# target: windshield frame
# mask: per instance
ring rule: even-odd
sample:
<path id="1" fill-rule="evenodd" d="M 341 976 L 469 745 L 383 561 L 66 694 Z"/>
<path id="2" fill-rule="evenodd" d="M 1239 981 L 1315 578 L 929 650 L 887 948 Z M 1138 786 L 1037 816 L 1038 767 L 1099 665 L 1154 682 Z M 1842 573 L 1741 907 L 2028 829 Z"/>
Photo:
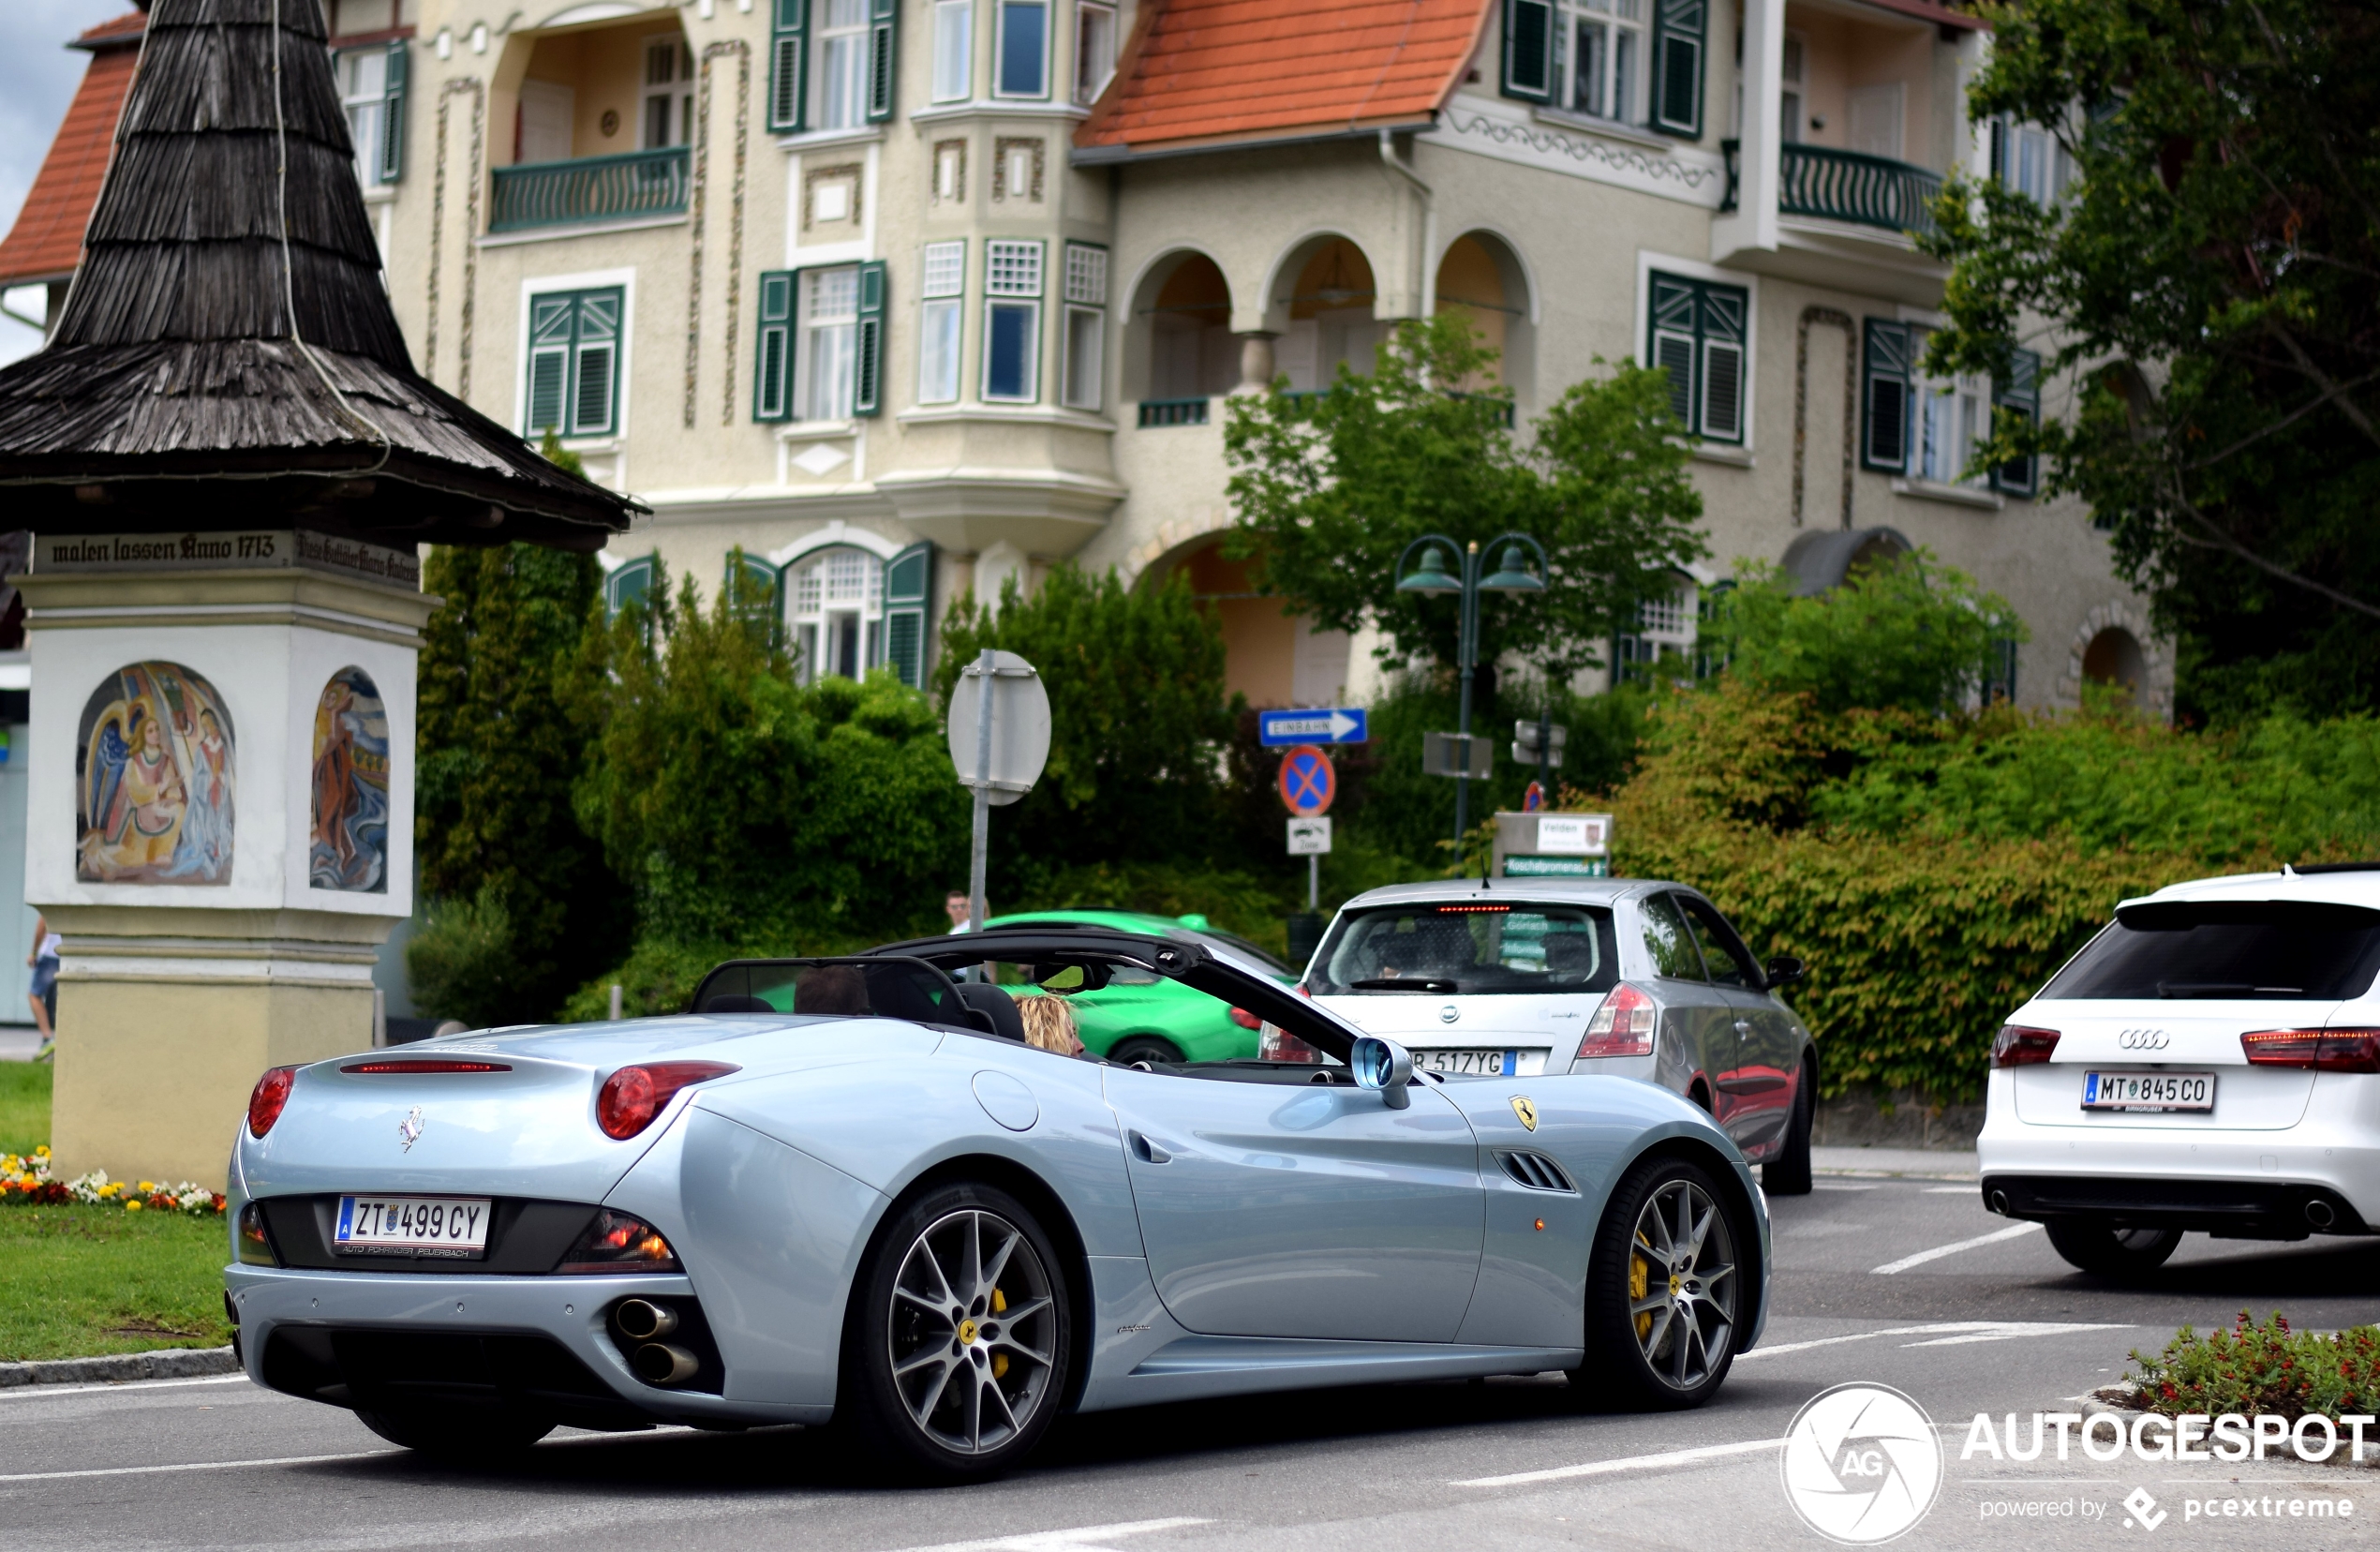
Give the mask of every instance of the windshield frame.
<path id="1" fill-rule="evenodd" d="M 1429 994 L 1439 995 L 1523 996 L 1602 995 L 1625 978 L 1616 903 L 1523 898 L 1484 901 L 1466 894 L 1461 898 L 1380 901 L 1371 904 L 1343 906 L 1313 956 L 1302 982 L 1316 997 Z M 1467 985 L 1459 978 L 1432 975 L 1393 977 L 1410 985 L 1389 985 L 1387 977 L 1339 983 L 1329 969 L 1358 923 L 1370 917 L 1421 912 L 1448 916 L 1538 914 L 1550 917 L 1559 912 L 1584 918 L 1597 946 L 1599 963 L 1594 972 L 1575 983 L 1533 985 Z M 1498 963 L 1497 971 L 1507 975 L 1527 975 Z"/>

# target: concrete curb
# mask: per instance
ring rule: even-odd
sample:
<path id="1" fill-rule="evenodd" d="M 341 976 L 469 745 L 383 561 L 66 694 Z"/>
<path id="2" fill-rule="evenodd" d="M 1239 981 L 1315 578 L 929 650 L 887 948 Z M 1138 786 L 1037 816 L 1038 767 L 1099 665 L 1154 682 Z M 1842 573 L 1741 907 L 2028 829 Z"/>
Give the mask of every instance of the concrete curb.
<path id="1" fill-rule="evenodd" d="M 237 1372 L 241 1365 L 230 1346 L 201 1350 L 171 1349 L 135 1353 L 45 1361 L 0 1364 L 0 1389 L 47 1384 L 127 1381 L 220 1375 Z"/>

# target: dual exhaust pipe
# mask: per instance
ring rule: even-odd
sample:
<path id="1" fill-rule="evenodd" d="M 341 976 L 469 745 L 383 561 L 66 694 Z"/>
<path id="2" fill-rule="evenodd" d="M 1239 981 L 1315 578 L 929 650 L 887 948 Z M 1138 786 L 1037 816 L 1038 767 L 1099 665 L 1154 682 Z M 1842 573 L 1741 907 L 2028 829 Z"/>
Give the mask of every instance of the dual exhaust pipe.
<path id="1" fill-rule="evenodd" d="M 680 1318 L 675 1309 L 645 1299 L 633 1298 L 623 1301 L 613 1312 L 613 1325 L 619 1335 L 635 1344 L 630 1354 L 631 1366 L 643 1381 L 660 1387 L 677 1386 L 693 1379 L 702 1367 L 700 1358 L 688 1349 L 663 1340 L 677 1331 Z"/>

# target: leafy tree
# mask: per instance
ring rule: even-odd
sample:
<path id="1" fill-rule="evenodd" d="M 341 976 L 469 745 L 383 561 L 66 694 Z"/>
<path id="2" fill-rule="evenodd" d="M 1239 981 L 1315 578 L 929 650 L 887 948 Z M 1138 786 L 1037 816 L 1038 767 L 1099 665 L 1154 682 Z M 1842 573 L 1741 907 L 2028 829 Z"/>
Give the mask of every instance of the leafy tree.
<path id="1" fill-rule="evenodd" d="M 611 687 L 592 765 L 575 793 L 579 819 L 634 893 L 639 945 L 838 946 L 901 934 L 932 922 L 941 889 L 965 857 L 967 814 L 930 705 L 885 671 L 862 682 L 830 676 L 802 686 L 761 608 L 741 566 L 731 564 L 728 584 L 707 612 L 690 578 L 673 601 L 657 566 L 650 607 L 632 606 L 593 640 L 593 655 Z"/>
<path id="2" fill-rule="evenodd" d="M 1695 528 L 1703 507 L 1687 471 L 1688 442 L 1670 412 L 1670 379 L 1624 362 L 1606 378 L 1575 384 L 1522 436 L 1514 432 L 1512 390 L 1500 384 L 1455 394 L 1437 385 L 1484 381 L 1496 360 L 1465 319 L 1452 314 L 1401 323 L 1369 377 L 1343 366 L 1331 390 L 1317 395 L 1262 395 L 1232 398 L 1224 439 L 1235 519 L 1228 553 L 1256 560 L 1256 582 L 1324 627 L 1351 631 L 1373 621 L 1384 634 L 1383 660 L 1456 661 L 1457 600 L 1396 592 L 1398 559 L 1409 541 L 1433 530 L 1467 544 L 1484 544 L 1508 530 L 1532 533 L 1552 556 L 1551 588 L 1544 594 L 1482 596 L 1479 659 L 1489 680 L 1497 659 L 1515 654 L 1562 678 L 1599 661 L 1599 645 L 1635 621 L 1640 603 L 1673 590 L 1668 571 L 1708 553 Z"/>
<path id="3" fill-rule="evenodd" d="M 581 634 L 597 602 L 600 570 L 592 558 L 517 544 L 485 548 L 436 547 L 425 567 L 424 589 L 446 601 L 426 625 L 420 668 L 416 843 L 423 889 L 435 902 L 428 929 L 414 939 L 408 958 L 418 1000 L 434 1011 L 477 1024 L 542 1019 L 626 941 L 628 916 L 620 889 L 573 815 L 572 789 L 588 752 L 590 725 L 577 664 Z"/>
<path id="4" fill-rule="evenodd" d="M 2026 640 L 2026 626 L 2004 599 L 1984 590 L 1967 575 L 1934 563 L 1931 553 L 1922 551 L 1866 569 L 1824 594 L 1796 597 L 1791 576 L 1771 566 L 1755 562 L 1740 568 L 1739 585 L 1722 593 L 1711 636 L 1733 676 L 1776 693 L 1808 695 L 1822 711 L 1893 708 L 1924 713 L 1951 709 L 1977 691 L 1990 671 L 1999 642 Z"/>
<path id="5" fill-rule="evenodd" d="M 1047 769 L 1035 790 L 1016 804 L 995 811 L 995 892 L 1011 899 L 1036 889 L 1036 880 L 1078 861 L 1199 860 L 1215 855 L 1219 750 L 1233 733 L 1232 709 L 1224 687 L 1224 651 L 1219 625 L 1196 605 L 1183 578 L 1141 589 L 1127 589 L 1111 572 L 1097 577 L 1064 563 L 1051 570 L 1029 600 L 1012 579 L 1004 586 L 996 611 L 965 595 L 945 614 L 934 686 L 945 706 L 961 670 L 987 647 L 1017 652 L 1038 669 L 1051 704 L 1052 739 Z"/>
<path id="6" fill-rule="evenodd" d="M 2184 709 L 2220 715 L 2282 700 L 2314 714 L 2372 705 L 2380 687 L 2380 547 L 2370 543 L 2370 514 L 2380 496 L 2380 30 L 2369 7 L 2321 0 L 2030 0 L 1991 8 L 1995 48 L 1970 92 L 1971 112 L 2049 126 L 2075 168 L 2064 199 L 2047 206 L 2003 184 L 1954 181 L 1936 208 L 1941 229 L 1928 246 L 1956 264 L 1944 303 L 1954 326 L 1933 336 L 1935 370 L 2002 371 L 2045 317 L 2052 330 L 2051 372 L 2072 381 L 2075 412 L 2030 427 L 2004 416 L 1982 463 L 2029 452 L 2046 455 L 2051 488 L 2082 495 L 2112 528 L 2119 564 L 2151 593 L 2158 624 L 2179 637 Z"/>

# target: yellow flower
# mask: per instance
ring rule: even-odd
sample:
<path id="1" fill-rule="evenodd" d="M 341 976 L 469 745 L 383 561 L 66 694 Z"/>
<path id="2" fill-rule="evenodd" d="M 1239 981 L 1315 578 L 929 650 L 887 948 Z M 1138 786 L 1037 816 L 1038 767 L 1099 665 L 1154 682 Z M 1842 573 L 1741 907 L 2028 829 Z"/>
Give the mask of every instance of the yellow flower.
<path id="1" fill-rule="evenodd" d="M 126 1208 L 127 1212 L 136 1212 L 141 1210 L 143 1203 L 137 1198 L 126 1200 Z"/>
<path id="2" fill-rule="evenodd" d="M 51 1154 L 51 1149 L 48 1144 L 37 1145 L 35 1152 L 37 1157 L 48 1157 Z"/>

